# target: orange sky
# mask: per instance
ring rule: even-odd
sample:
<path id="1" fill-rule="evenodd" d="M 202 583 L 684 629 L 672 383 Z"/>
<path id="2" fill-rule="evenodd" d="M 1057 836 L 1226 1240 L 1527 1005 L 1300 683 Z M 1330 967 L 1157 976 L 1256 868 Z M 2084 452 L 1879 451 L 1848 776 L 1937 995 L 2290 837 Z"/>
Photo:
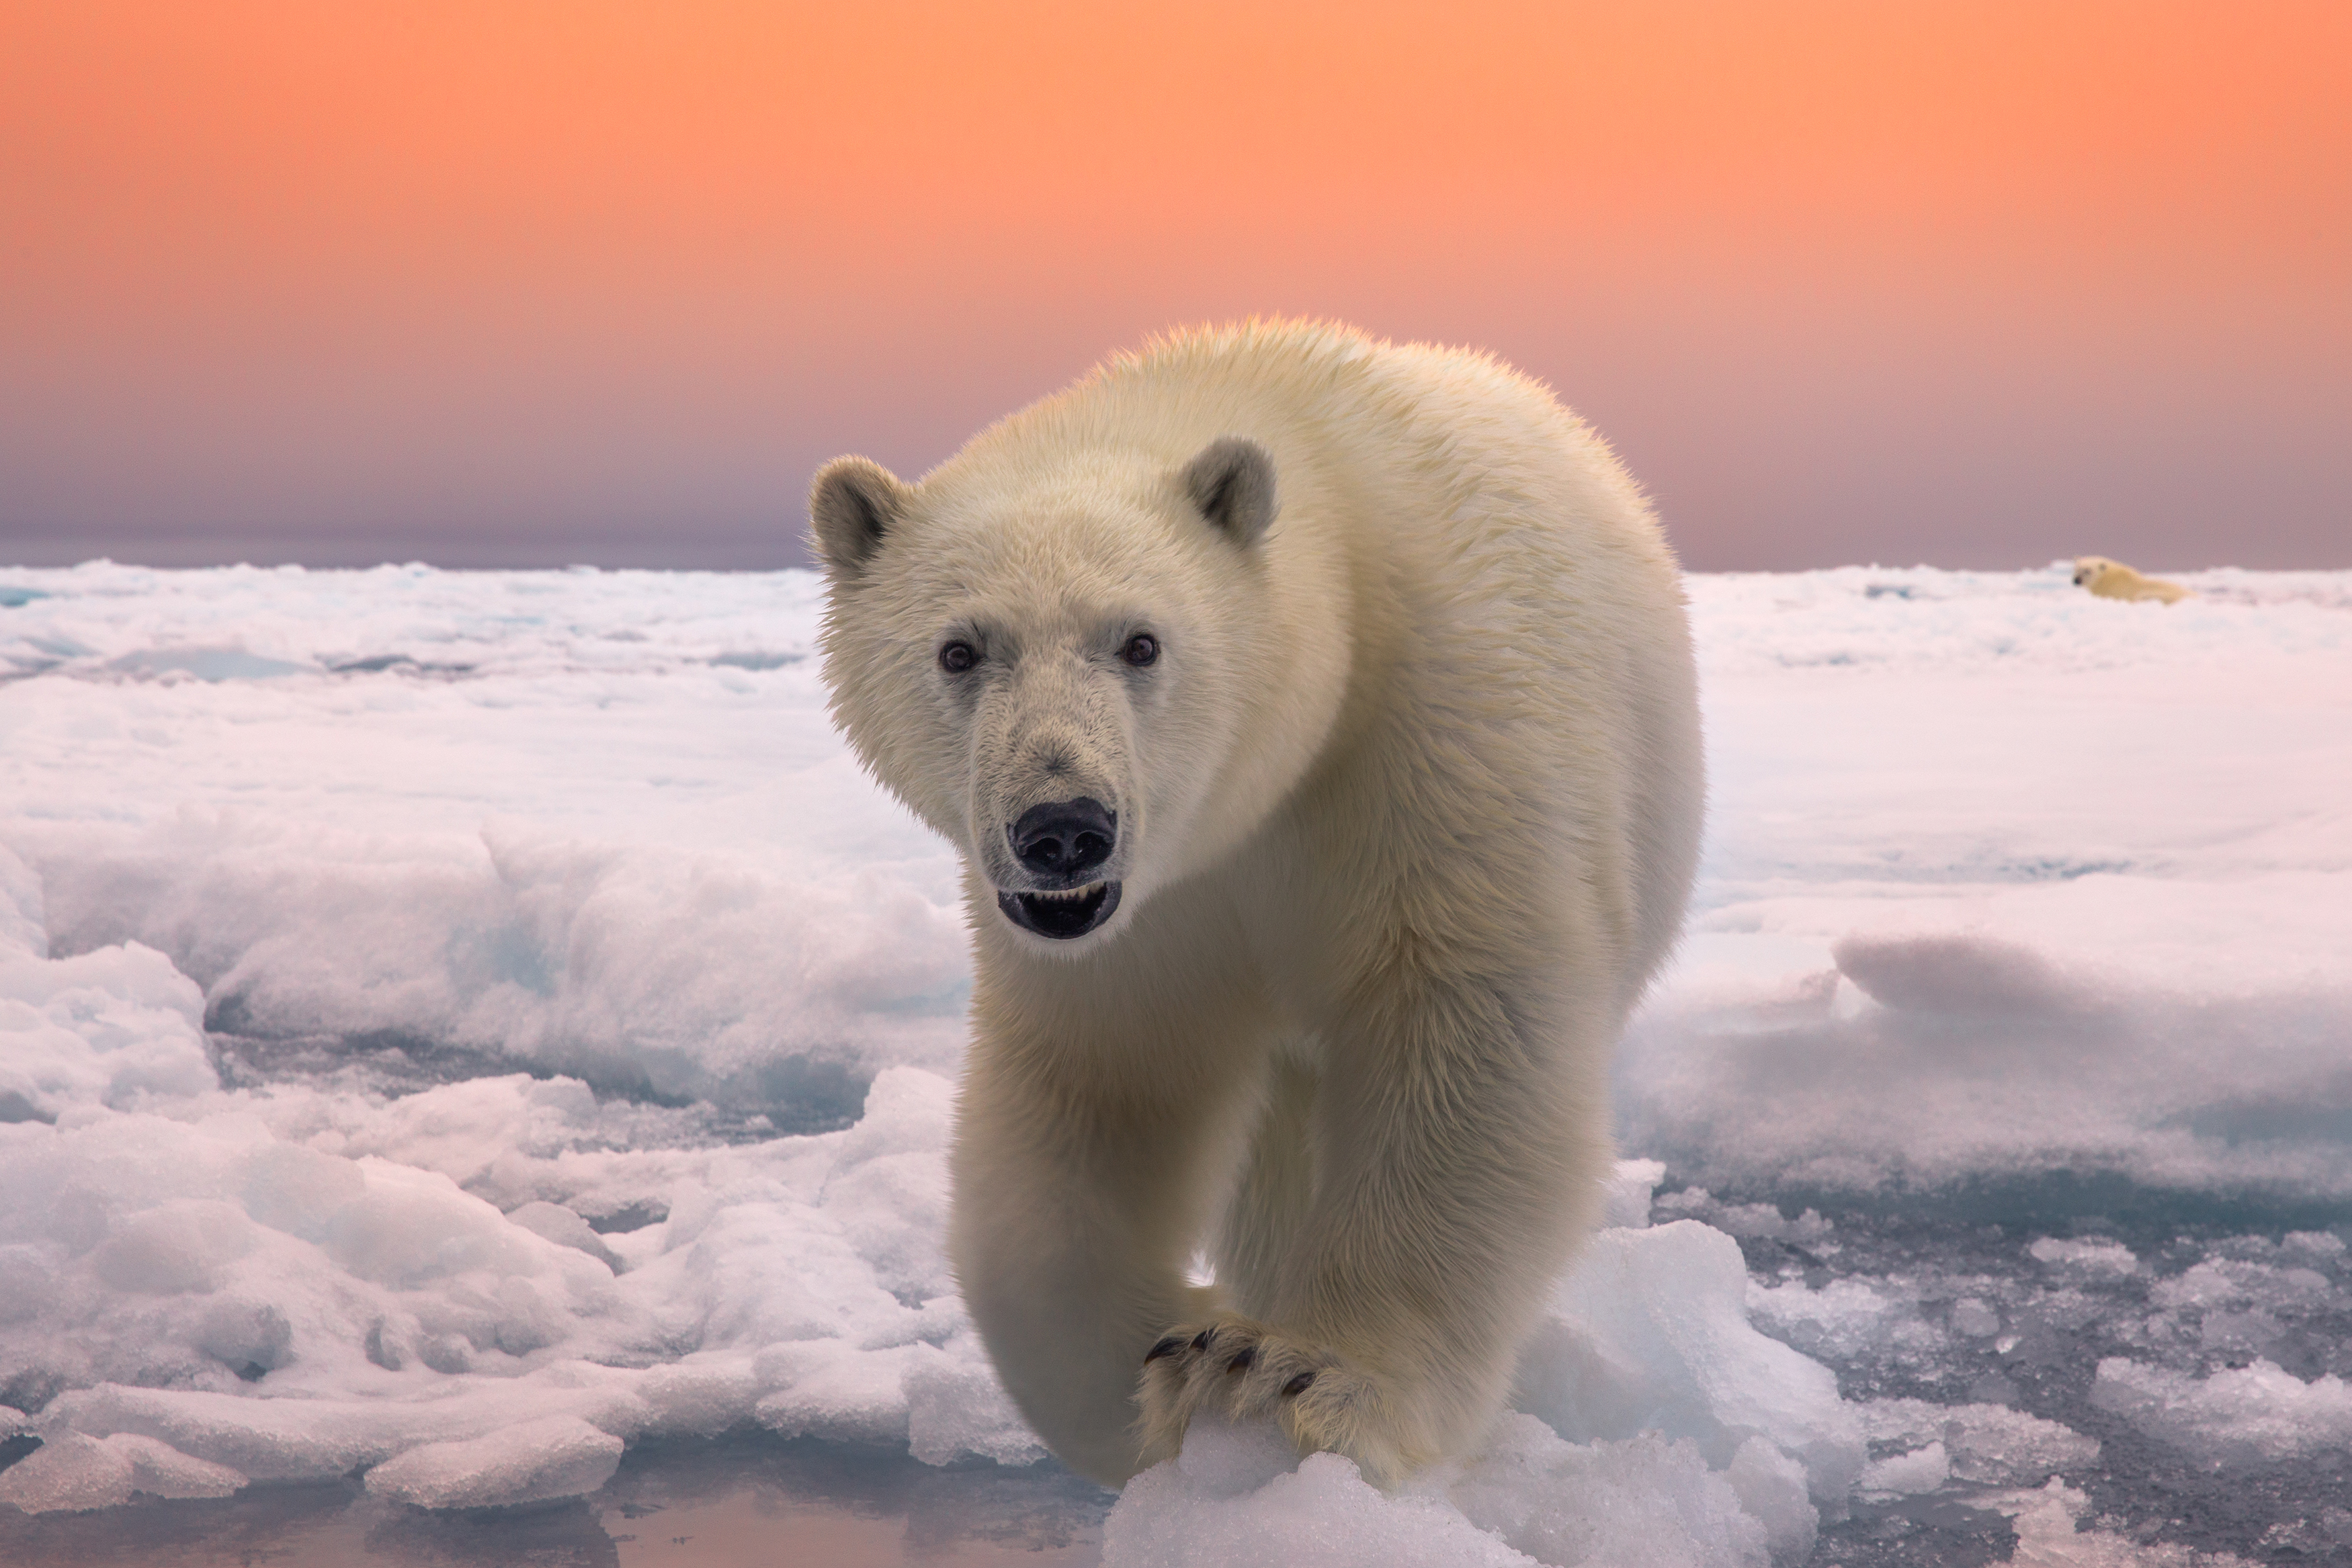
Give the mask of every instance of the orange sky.
<path id="1" fill-rule="evenodd" d="M 845 448 L 919 472 L 985 421 L 1164 325 L 1265 310 L 1340 315 L 1381 333 L 1478 342 L 1544 376 L 1619 442 L 1694 566 L 1790 566 L 1855 559 L 2021 565 L 2092 549 L 2155 564 L 2352 564 L 2352 9 L 2340 4 L 1379 5 L 797 5 L 596 0 L 160 5 L 0 0 L 0 558 L 767 563 L 789 559 L 807 471 Z"/>

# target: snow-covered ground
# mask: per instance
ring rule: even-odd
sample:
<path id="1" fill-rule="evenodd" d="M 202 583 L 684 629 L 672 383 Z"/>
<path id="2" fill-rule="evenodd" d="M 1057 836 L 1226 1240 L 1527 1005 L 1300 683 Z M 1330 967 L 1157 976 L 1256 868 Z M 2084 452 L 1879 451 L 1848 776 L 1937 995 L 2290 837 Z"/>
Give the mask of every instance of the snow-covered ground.
<path id="1" fill-rule="evenodd" d="M 940 1258 L 944 1136 L 968 977 L 950 856 L 867 783 L 828 727 L 811 653 L 816 585 L 804 574 L 152 571 L 103 565 L 0 576 L 0 1501 L 37 1514 L 355 1475 L 383 1506 L 442 1510 L 599 1492 L 630 1446 L 759 1430 L 935 1466 L 1032 1467 L 1043 1457 L 994 1383 Z M 1386 1498 L 1328 1455 L 1297 1463 L 1251 1431 L 1197 1432 L 1183 1459 L 1134 1481 L 1102 1524 L 1107 1563 L 1717 1564 L 1842 1561 L 2147 1564 L 2352 1557 L 2352 573 L 2192 573 L 2199 598 L 2173 608 L 2091 600 L 2057 571 L 1993 574 L 1860 569 L 1692 580 L 1712 746 L 1712 838 L 1689 940 L 1622 1053 L 1616 1222 L 1559 1288 L 1508 1416 L 1475 1462 Z"/>

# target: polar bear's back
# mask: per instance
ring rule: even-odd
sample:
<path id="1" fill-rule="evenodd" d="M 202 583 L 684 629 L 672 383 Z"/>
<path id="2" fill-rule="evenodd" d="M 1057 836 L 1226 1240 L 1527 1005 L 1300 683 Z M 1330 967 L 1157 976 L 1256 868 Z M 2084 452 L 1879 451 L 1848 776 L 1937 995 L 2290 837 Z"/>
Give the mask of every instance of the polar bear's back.
<path id="1" fill-rule="evenodd" d="M 1679 603 L 1678 571 L 1645 499 L 1604 441 L 1541 385 L 1486 354 L 1454 348 L 1380 343 L 1349 329 L 1322 323 L 1276 321 L 1167 336 L 1138 354 L 1117 357 L 1074 388 L 1006 422 L 1007 445 L 1034 450 L 1039 431 L 1012 428 L 1032 417 L 1063 425 L 1045 447 L 1066 452 L 1097 444 L 1147 446 L 1164 460 L 1181 460 L 1217 435 L 1247 434 L 1274 451 L 1284 496 L 1345 524 L 1354 548 L 1411 567 L 1416 580 L 1433 569 L 1462 590 L 1497 568 L 1523 584 L 1528 571 L 1556 568 L 1594 586 L 1662 589 Z"/>
<path id="2" fill-rule="evenodd" d="M 1273 450 L 1294 537 L 1269 539 L 1275 549 L 1339 551 L 1359 584 L 1360 693 L 1420 768 L 1437 733 L 1476 753 L 1483 776 L 1540 792 L 1542 800 L 1488 803 L 1489 810 L 1538 810 L 1553 822 L 1566 876 L 1597 898 L 1591 917 L 1626 935 L 1625 970 L 1636 989 L 1655 971 L 1677 934 L 1697 852 L 1704 786 L 1693 662 L 1678 570 L 1648 503 L 1605 442 L 1540 385 L 1487 355 L 1446 348 L 1380 344 L 1342 328 L 1276 323 L 1171 338 L 1101 372 L 1102 414 L 1119 431 L 1172 416 L 1171 452 L 1225 433 L 1253 435 Z"/>
<path id="3" fill-rule="evenodd" d="M 1485 744 L 1510 750 L 1523 736 L 1533 744 L 1522 763 L 1553 782 L 1550 803 L 1572 877 L 1591 889 L 1605 924 L 1625 923 L 1632 944 L 1623 972 L 1636 992 L 1654 974 L 1677 937 L 1697 856 L 1704 790 L 1694 662 L 1678 569 L 1647 500 L 1603 440 L 1540 385 L 1486 355 L 1415 346 L 1384 353 L 1373 378 L 1417 456 L 1409 493 L 1419 515 L 1391 516 L 1421 636 L 1432 646 L 1457 649 L 1454 667 L 1431 670 L 1435 695 L 1483 684 L 1525 695 L 1501 715 Z"/>
<path id="4" fill-rule="evenodd" d="M 1528 583 L 1528 573 L 1571 575 L 1593 592 L 1661 592 L 1679 604 L 1678 570 L 1645 499 L 1604 441 L 1540 385 L 1488 355 L 1461 349 L 1378 342 L 1344 327 L 1313 322 L 1259 321 L 1231 329 L 1171 334 L 1136 354 L 1117 357 L 1066 392 L 1015 415 L 984 436 L 1013 451 L 1073 451 L 1101 444 L 1146 449 L 1164 462 L 1179 462 L 1218 435 L 1249 435 L 1274 452 L 1287 512 L 1305 507 L 1347 530 L 1349 549 L 1397 565 L 1400 576 L 1455 593 Z"/>

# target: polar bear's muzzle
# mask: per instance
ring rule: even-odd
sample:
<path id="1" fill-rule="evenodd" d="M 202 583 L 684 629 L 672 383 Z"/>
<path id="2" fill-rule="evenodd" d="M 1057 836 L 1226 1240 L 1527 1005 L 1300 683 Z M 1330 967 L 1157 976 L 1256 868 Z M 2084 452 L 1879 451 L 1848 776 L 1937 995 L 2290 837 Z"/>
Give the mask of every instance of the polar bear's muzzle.
<path id="1" fill-rule="evenodd" d="M 1066 940 L 1086 935 L 1108 921 L 1118 906 L 1122 884 L 1115 881 L 1103 881 L 1065 893 L 997 894 L 1000 908 L 1014 925 L 1049 939 Z"/>
<path id="2" fill-rule="evenodd" d="M 1097 874 L 1111 861 L 1118 843 L 1118 815 L 1089 797 L 1034 806 L 1007 828 L 1007 841 L 1022 871 L 1036 885 L 1032 891 L 997 892 L 1000 909 L 1016 925 L 1049 939 L 1068 940 L 1087 934 L 1109 919 L 1118 905 L 1122 883 Z"/>

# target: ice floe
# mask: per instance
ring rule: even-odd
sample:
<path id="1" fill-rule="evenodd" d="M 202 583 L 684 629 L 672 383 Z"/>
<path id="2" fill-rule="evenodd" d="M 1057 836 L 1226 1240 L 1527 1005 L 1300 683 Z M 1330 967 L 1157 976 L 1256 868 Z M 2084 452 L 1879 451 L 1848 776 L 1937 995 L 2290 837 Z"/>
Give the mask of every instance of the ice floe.
<path id="1" fill-rule="evenodd" d="M 469 1508 L 593 1490 L 632 1442 L 743 1430 L 901 1450 L 929 1465 L 1040 1461 L 964 1316 L 940 1248 L 952 1087 L 968 977 L 953 859 L 864 779 L 831 731 L 811 660 L 816 592 L 805 574 L 160 571 L 103 565 L 0 577 L 0 1501 L 42 1512 L 360 1475 L 371 1494 L 413 1509 Z M 1636 1026 L 1618 1070 L 1625 1149 L 1599 1235 L 1538 1326 L 1508 1413 L 1480 1455 L 1386 1496 L 1330 1456 L 1297 1459 L 1259 1430 L 1202 1429 L 1181 1458 L 1131 1482 L 1105 1525 L 1109 1563 L 1792 1564 L 1827 1531 L 1931 1507 L 1996 1520 L 2013 1563 L 2210 1566 L 2213 1552 L 2129 1532 L 2097 1427 L 2222 1478 L 2323 1464 L 2352 1440 L 2345 1204 L 2352 1201 L 2352 574 L 2189 573 L 2200 598 L 2168 609 L 2091 601 L 2055 574 L 1855 570 L 1691 580 L 1707 692 L 1715 815 L 1692 936 Z M 2334 1516 L 2320 1503 L 2273 1521 L 2274 1545 L 2328 1546 Z M 2115 1195 L 2189 1229 L 2075 1228 Z"/>

